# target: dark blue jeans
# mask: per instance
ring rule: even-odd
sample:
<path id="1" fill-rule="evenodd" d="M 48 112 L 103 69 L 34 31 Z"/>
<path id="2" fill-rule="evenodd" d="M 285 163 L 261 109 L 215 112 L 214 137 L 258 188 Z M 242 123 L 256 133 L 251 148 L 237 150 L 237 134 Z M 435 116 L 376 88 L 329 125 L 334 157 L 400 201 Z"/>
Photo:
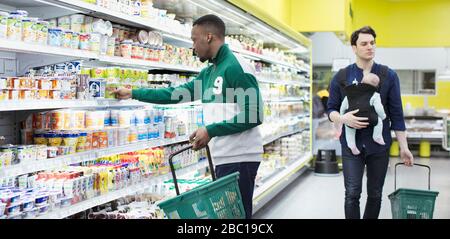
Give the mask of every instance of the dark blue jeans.
<path id="1" fill-rule="evenodd" d="M 366 155 L 365 150 L 361 150 L 360 155 L 354 156 L 347 147 L 342 149 L 343 169 L 345 188 L 345 215 L 346 219 L 360 219 L 360 204 L 359 204 L 362 187 L 363 176 L 365 167 L 367 167 L 367 194 L 368 196 L 363 217 L 365 219 L 376 219 L 378 218 L 381 206 L 382 191 L 389 161 L 389 156 L 387 151 L 381 153 Z"/>
<path id="2" fill-rule="evenodd" d="M 259 162 L 244 162 L 240 163 L 234 163 L 219 165 L 215 167 L 217 179 L 235 172 L 240 172 L 239 181 L 239 186 L 243 203 L 244 208 L 246 215 L 246 219 L 251 219 L 252 215 L 252 205 L 255 180 L 258 168 L 260 164 Z"/>

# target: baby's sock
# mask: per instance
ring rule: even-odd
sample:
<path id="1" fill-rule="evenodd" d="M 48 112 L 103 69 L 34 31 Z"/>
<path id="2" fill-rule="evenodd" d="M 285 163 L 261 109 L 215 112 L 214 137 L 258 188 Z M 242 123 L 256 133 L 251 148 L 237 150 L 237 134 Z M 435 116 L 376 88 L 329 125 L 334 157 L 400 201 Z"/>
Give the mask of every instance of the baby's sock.
<path id="1" fill-rule="evenodd" d="M 353 155 L 359 155 L 360 153 L 360 152 L 356 146 L 352 147 L 350 147 L 351 150 Z"/>
<path id="2" fill-rule="evenodd" d="M 382 137 L 380 138 L 373 138 L 373 140 L 377 143 L 381 145 L 385 145 L 384 139 Z"/>

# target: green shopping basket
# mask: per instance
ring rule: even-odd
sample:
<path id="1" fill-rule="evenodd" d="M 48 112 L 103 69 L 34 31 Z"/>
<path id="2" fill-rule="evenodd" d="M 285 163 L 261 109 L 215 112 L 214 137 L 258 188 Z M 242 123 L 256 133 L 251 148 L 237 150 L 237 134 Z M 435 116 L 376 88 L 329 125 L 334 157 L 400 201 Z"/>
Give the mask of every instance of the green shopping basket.
<path id="1" fill-rule="evenodd" d="M 192 149 L 192 146 L 188 146 L 174 153 L 169 156 L 169 162 L 174 182 L 176 192 L 178 196 L 159 203 L 158 205 L 165 213 L 169 219 L 245 219 L 245 213 L 238 184 L 239 176 L 239 171 L 216 180 L 216 178 L 210 153 L 208 146 L 206 148 L 207 156 L 213 181 L 207 184 L 198 187 L 184 193 L 180 194 L 173 163 L 173 157 L 183 152 L 184 151 Z"/>
<path id="2" fill-rule="evenodd" d="M 391 202 L 391 207 L 393 219 L 432 219 L 434 210 L 435 202 L 437 196 L 439 192 L 434 191 L 430 191 L 430 178 L 431 170 L 429 166 L 420 164 L 413 164 L 415 165 L 428 168 L 428 190 L 424 190 L 410 189 L 402 188 L 396 189 L 396 173 L 398 165 L 402 165 L 405 163 L 398 163 L 395 165 L 394 188 L 395 186 L 394 192 L 388 196 Z"/>

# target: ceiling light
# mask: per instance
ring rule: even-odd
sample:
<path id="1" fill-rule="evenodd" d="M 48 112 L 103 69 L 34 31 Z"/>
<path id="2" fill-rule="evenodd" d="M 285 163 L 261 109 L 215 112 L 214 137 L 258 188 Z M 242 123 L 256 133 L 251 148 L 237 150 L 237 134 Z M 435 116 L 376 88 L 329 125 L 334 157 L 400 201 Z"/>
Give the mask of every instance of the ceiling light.
<path id="1" fill-rule="evenodd" d="M 56 4 L 45 0 L 34 0 L 34 1 L 42 3 L 53 6 L 61 8 L 72 11 L 82 13 L 86 13 L 86 11 L 83 11 L 79 9 L 77 9 L 70 7 L 60 4 Z"/>

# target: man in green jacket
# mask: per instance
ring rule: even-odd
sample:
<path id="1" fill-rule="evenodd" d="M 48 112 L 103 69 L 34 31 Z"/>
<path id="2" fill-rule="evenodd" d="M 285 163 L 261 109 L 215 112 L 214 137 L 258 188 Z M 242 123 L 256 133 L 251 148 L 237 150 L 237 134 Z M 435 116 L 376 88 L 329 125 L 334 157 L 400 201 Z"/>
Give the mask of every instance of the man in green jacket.
<path id="1" fill-rule="evenodd" d="M 246 218 L 252 218 L 252 202 L 255 178 L 262 158 L 263 148 L 262 138 L 257 126 L 263 123 L 263 105 L 257 81 L 254 75 L 254 67 L 240 57 L 233 54 L 225 43 L 225 24 L 220 18 L 214 15 L 205 15 L 194 22 L 191 35 L 194 51 L 202 62 L 209 61 L 210 65 L 201 71 L 196 79 L 181 86 L 162 89 L 140 89 L 136 90 L 120 89 L 115 92 L 119 99 L 126 99 L 131 98 L 151 103 L 162 104 L 171 104 L 194 101 L 201 99 L 203 107 L 204 120 L 206 127 L 197 130 L 189 137 L 193 143 L 193 148 L 197 150 L 209 145 L 214 164 L 217 177 L 219 178 L 238 171 L 240 175 L 239 185 L 246 214 Z"/>

